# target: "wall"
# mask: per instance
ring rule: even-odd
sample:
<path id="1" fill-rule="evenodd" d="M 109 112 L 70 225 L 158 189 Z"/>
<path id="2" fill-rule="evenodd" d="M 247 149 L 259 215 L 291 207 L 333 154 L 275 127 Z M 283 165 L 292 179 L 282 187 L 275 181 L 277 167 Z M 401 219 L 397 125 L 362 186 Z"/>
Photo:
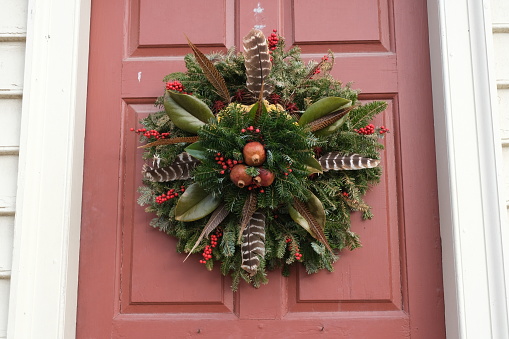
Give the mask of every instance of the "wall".
<path id="1" fill-rule="evenodd" d="M 6 334 L 11 266 L 16 191 L 19 145 L 19 138 L 21 114 L 21 100 L 22 96 L 27 14 L 27 0 L 7 0 L 1 2 L 0 19 L 0 338 L 5 338 Z"/>
<path id="2" fill-rule="evenodd" d="M 506 0 L 492 0 L 492 10 L 493 34 L 495 54 L 495 67 L 497 86 L 500 120 L 500 131 L 504 164 L 503 172 L 504 180 L 504 187 L 506 199 L 506 205 L 508 209 L 508 220 L 509 218 L 509 57 L 509 2 Z"/>

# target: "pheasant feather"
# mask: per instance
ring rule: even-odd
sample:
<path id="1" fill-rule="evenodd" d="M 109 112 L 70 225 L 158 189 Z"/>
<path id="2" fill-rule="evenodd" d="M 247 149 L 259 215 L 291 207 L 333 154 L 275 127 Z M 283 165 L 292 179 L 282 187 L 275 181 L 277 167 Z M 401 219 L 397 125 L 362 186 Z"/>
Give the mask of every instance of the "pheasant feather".
<path id="1" fill-rule="evenodd" d="M 338 110 L 311 122 L 307 125 L 310 129 L 313 132 L 322 129 L 331 125 L 342 118 L 351 111 L 354 107 L 352 106 L 345 109 Z"/>
<path id="2" fill-rule="evenodd" d="M 177 156 L 176 160 L 169 166 L 161 167 L 156 163 L 152 167 L 146 164 L 143 167 L 143 174 L 144 178 L 149 180 L 153 182 L 163 182 L 177 180 L 183 180 L 191 178 L 191 172 L 200 162 L 199 160 L 193 157 L 186 152 L 183 152 Z"/>
<path id="3" fill-rule="evenodd" d="M 323 171 L 334 170 L 357 170 L 376 167 L 380 164 L 380 160 L 363 157 L 357 154 L 347 155 L 342 155 L 338 152 L 329 152 L 320 157 L 318 161 L 322 167 Z"/>
<path id="4" fill-rule="evenodd" d="M 323 227 L 318 222 L 312 214 L 306 204 L 300 201 L 296 198 L 294 198 L 293 207 L 305 218 L 314 234 L 319 241 L 333 254 L 334 253 L 327 240 L 324 233 Z"/>
<path id="5" fill-rule="evenodd" d="M 188 41 L 188 44 L 192 49 L 196 59 L 208 80 L 213 85 L 217 92 L 225 101 L 229 102 L 231 101 L 228 89 L 225 80 L 221 74 L 210 60 L 186 37 Z"/>
<path id="6" fill-rule="evenodd" d="M 257 98 L 261 97 L 261 98 L 265 97 L 272 92 L 272 85 L 271 85 L 265 81 L 271 70 L 272 64 L 271 64 L 269 51 L 266 39 L 263 33 L 259 30 L 253 28 L 243 39 L 244 53 L 246 73 L 247 78 L 246 85 L 247 89 Z"/>
<path id="7" fill-rule="evenodd" d="M 193 136 L 191 137 L 178 137 L 167 139 L 160 139 L 156 141 L 137 147 L 140 148 L 146 148 L 154 146 L 165 145 L 180 143 L 191 143 L 195 142 L 199 140 L 199 136 Z"/>
<path id="8" fill-rule="evenodd" d="M 225 204 L 220 204 L 214 211 L 211 216 L 209 220 L 202 231 L 202 232 L 187 256 L 184 260 L 185 261 L 193 252 L 200 243 L 204 237 L 206 237 L 225 219 L 229 212 Z"/>
<path id="9" fill-rule="evenodd" d="M 259 211 L 256 211 L 249 220 L 247 226 L 242 233 L 243 237 L 243 241 L 241 245 L 242 263 L 241 268 L 248 272 L 253 277 L 260 266 L 260 257 L 265 257 L 265 215 Z"/>

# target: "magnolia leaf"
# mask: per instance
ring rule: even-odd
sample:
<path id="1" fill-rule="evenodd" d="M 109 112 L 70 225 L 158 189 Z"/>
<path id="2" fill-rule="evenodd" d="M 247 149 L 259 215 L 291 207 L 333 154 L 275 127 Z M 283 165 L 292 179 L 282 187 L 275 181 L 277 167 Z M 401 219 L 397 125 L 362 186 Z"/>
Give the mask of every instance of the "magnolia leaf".
<path id="1" fill-rule="evenodd" d="M 311 173 L 323 173 L 322 166 L 314 156 L 311 155 L 302 162 L 306 168 L 306 170 L 310 172 Z"/>
<path id="2" fill-rule="evenodd" d="M 200 219 L 213 212 L 218 207 L 222 200 L 221 198 L 207 192 L 196 183 L 188 187 L 179 200 L 175 209 L 175 219 L 177 220 L 186 222 Z"/>
<path id="3" fill-rule="evenodd" d="M 208 155 L 205 148 L 200 141 L 197 141 L 190 145 L 185 148 L 185 151 L 195 158 L 196 158 L 203 161 L 207 159 Z"/>
<path id="4" fill-rule="evenodd" d="M 299 125 L 303 126 L 326 115 L 334 112 L 339 110 L 339 109 L 347 107 L 351 105 L 351 101 L 343 98 L 337 97 L 327 97 L 319 100 L 308 107 L 299 120 Z"/>
<path id="5" fill-rule="evenodd" d="M 204 102 L 191 95 L 174 93 L 176 92 L 166 91 L 164 98 L 164 104 L 165 110 L 172 121 L 176 126 L 185 131 L 192 133 L 197 133 L 198 129 L 210 121 L 210 119 L 214 117 L 213 113 Z"/>

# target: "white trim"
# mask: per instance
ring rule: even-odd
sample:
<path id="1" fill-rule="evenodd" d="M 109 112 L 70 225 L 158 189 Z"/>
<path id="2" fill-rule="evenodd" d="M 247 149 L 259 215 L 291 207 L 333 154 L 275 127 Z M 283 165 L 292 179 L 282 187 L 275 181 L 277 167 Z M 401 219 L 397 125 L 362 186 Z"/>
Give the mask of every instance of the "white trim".
<path id="1" fill-rule="evenodd" d="M 492 69 L 494 64 L 489 0 L 465 0 L 461 1 L 429 0 L 428 5 L 429 27 L 432 71 L 438 182 L 439 186 L 440 215 L 446 314 L 447 338 L 509 338 L 507 294 L 508 273 L 506 269 L 508 244 L 506 211 L 500 190 L 501 174 L 500 138 L 498 134 L 495 80 Z"/>
<path id="2" fill-rule="evenodd" d="M 19 158 L 19 169 L 12 274 L 7 338 L 73 338 L 75 334 L 79 243 L 81 209 L 83 158 L 90 13 L 90 0 L 29 0 L 23 101 Z"/>

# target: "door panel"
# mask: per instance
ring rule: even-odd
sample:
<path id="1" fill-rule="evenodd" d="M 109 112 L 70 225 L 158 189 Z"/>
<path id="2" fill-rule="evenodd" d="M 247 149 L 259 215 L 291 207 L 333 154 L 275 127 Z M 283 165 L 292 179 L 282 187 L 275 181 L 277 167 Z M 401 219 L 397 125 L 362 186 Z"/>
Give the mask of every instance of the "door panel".
<path id="1" fill-rule="evenodd" d="M 131 0 L 93 1 L 85 163 L 78 319 L 78 337 L 170 338 L 203 334 L 225 337 L 253 336 L 262 337 L 308 337 L 314 333 L 353 338 L 445 337 L 434 152 L 425 1 L 359 0 L 280 1 L 196 0 L 191 2 Z M 289 45 L 300 44 L 305 59 L 318 59 L 330 49 L 336 54 L 335 77 L 362 89 L 361 101 L 386 100 L 389 108 L 377 117 L 375 123 L 389 128 L 391 132 L 383 141 L 386 148 L 382 154 L 383 178 L 368 194 L 366 200 L 372 206 L 375 219 L 363 222 L 358 214 L 352 214 L 352 230 L 360 235 L 364 247 L 351 252 L 343 251 L 334 271 L 308 275 L 302 267 L 296 267 L 288 279 L 276 271 L 269 274 L 270 283 L 257 290 L 242 282 L 238 292 L 230 292 L 231 278 L 222 277 L 218 269 L 208 272 L 193 254 L 184 264 L 185 255 L 176 253 L 175 240 L 148 225 L 152 218 L 136 202 L 141 181 L 142 151 L 138 148 L 137 135 L 128 129 L 154 110 L 153 101 L 163 90 L 162 77 L 171 72 L 184 70 L 183 56 L 189 52 L 184 33 L 205 52 L 224 50 L 233 45 L 240 46 L 241 38 L 255 25 L 262 25 L 266 34 L 276 27 Z"/>

